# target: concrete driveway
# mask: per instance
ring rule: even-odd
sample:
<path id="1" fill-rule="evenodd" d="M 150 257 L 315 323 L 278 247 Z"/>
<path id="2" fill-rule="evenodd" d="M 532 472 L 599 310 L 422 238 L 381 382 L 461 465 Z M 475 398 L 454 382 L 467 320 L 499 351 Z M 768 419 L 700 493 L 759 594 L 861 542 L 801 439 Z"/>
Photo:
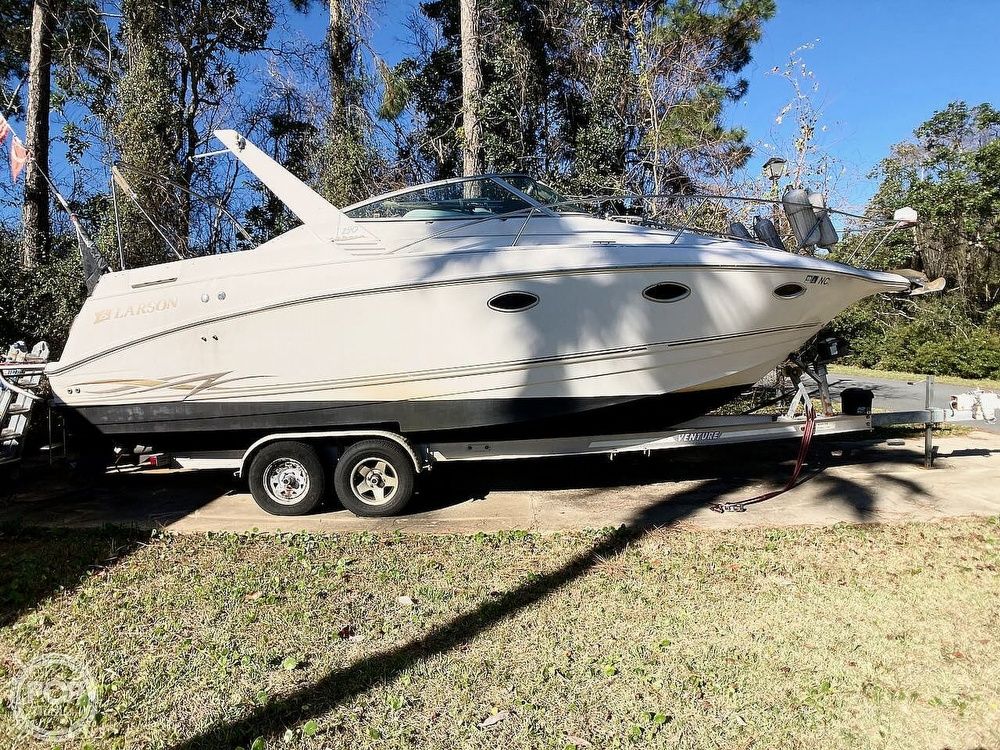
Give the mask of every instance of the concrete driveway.
<path id="1" fill-rule="evenodd" d="M 22 491 L 0 509 L 0 521 L 63 527 L 97 526 L 110 523 L 169 529 L 180 532 L 298 530 L 328 532 L 401 530 L 432 533 L 513 530 L 553 531 L 633 524 L 648 526 L 678 524 L 702 528 L 772 527 L 867 522 L 894 522 L 971 515 L 1000 515 L 1000 435 L 978 431 L 965 435 L 939 438 L 935 469 L 922 467 L 922 440 L 913 438 L 898 447 L 875 441 L 820 441 L 814 447 L 802 482 L 790 492 L 739 513 L 718 514 L 707 507 L 713 502 L 743 500 L 782 486 L 789 478 L 797 445 L 794 441 L 753 446 L 665 451 L 651 456 L 587 457 L 438 466 L 426 476 L 407 516 L 389 519 L 358 519 L 331 501 L 318 513 L 297 519 L 265 515 L 230 474 L 157 470 L 107 475 L 97 483 L 85 484 L 42 467 L 26 467 Z"/>

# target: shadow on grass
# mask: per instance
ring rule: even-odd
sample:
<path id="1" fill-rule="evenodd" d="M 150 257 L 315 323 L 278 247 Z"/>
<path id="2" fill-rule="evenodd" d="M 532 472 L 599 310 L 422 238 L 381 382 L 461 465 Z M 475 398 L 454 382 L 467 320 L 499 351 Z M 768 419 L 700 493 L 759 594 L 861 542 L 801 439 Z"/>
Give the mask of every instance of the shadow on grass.
<path id="1" fill-rule="evenodd" d="M 51 596 L 75 588 L 89 571 L 118 563 L 150 537 L 147 531 L 113 528 L 82 530 L 52 530 L 24 528 L 14 523 L 6 523 L 0 531 L 0 627 L 7 626 Z"/>
<path id="2" fill-rule="evenodd" d="M 151 529 L 160 528 L 197 510 L 226 491 L 228 477 L 217 478 L 187 474 L 163 475 L 161 481 L 150 483 L 147 477 L 135 474 L 115 474 L 91 477 L 38 462 L 25 465 L 16 490 L 0 504 L 0 627 L 8 625 L 52 595 L 75 588 L 88 571 L 116 564 L 149 539 Z"/>
<path id="3" fill-rule="evenodd" d="M 656 528 L 676 524 L 724 494 L 742 490 L 761 479 L 773 483 L 788 469 L 787 459 L 796 446 L 789 442 L 787 451 L 766 445 L 726 453 L 726 476 L 718 477 L 719 462 L 699 460 L 694 454 L 662 462 L 649 462 L 637 457 L 611 464 L 591 458 L 532 463 L 528 471 L 511 471 L 509 466 L 480 464 L 455 484 L 447 503 L 468 499 L 471 494 L 509 487 L 547 489 L 573 487 L 600 487 L 624 484 L 647 484 L 672 479 L 687 482 L 681 490 L 665 494 L 635 514 L 626 526 L 615 531 L 553 571 L 486 600 L 421 637 L 330 672 L 312 684 L 255 709 L 241 719 L 212 726 L 177 745 L 175 750 L 247 746 L 257 737 L 273 738 L 305 719 L 330 711 L 377 685 L 392 680 L 424 659 L 453 651 L 589 573 L 607 559 L 621 553 Z M 75 586 L 90 567 L 104 565 L 128 554 L 148 535 L 144 532 L 108 531 L 43 532 L 16 530 L 6 532 L 0 544 L 0 561 L 11 582 L 0 589 L 0 624 L 5 624 L 56 591 Z M 846 478 L 826 475 L 814 465 L 803 481 L 822 481 L 829 499 L 849 505 L 861 521 L 869 520 L 875 511 L 876 497 L 866 484 Z M 165 479 L 165 493 L 185 487 L 191 475 L 184 479 Z M 906 491 L 921 493 L 919 486 L 906 479 L 888 477 Z M 195 505 L 202 493 L 193 490 Z"/>
<path id="4" fill-rule="evenodd" d="M 242 719 L 215 725 L 175 746 L 174 750 L 244 746 L 248 748 L 256 737 L 273 738 L 280 736 L 285 729 L 331 710 L 374 687 L 396 678 L 422 660 L 456 650 L 499 623 L 538 603 L 591 571 L 609 558 L 621 553 L 655 529 L 680 522 L 721 494 L 732 490 L 739 481 L 717 477 L 704 480 L 679 492 L 663 497 L 633 517 L 629 524 L 615 531 L 556 570 L 538 577 L 507 592 L 484 601 L 467 613 L 456 617 L 420 638 L 362 659 L 347 667 L 330 672 L 311 685 L 255 709 Z M 863 485 L 838 478 L 828 489 L 833 497 L 852 506 L 861 520 L 867 520 L 874 510 L 875 498 Z M 824 476 L 813 473 L 806 480 Z"/>
<path id="5" fill-rule="evenodd" d="M 490 629 L 494 625 L 517 614 L 586 574 L 608 558 L 617 555 L 649 532 L 653 514 L 660 523 L 677 522 L 702 504 L 686 491 L 663 499 L 638 517 L 628 526 L 615 531 L 585 552 L 578 555 L 556 570 L 540 576 L 501 595 L 484 601 L 472 610 L 455 618 L 422 637 L 387 651 L 366 657 L 345 668 L 332 671 L 311 685 L 254 710 L 245 718 L 229 723 L 219 724 L 175 746 L 175 750 L 247 746 L 257 737 L 275 738 L 286 728 L 304 719 L 307 710 L 309 716 L 319 715 L 381 683 L 392 680 L 422 660 L 452 651 Z M 698 486 L 699 492 L 711 492 L 711 487 Z"/>
<path id="6" fill-rule="evenodd" d="M 435 476 L 436 491 L 429 494 L 437 508 L 482 496 L 499 489 L 537 489 L 596 488 L 657 483 L 666 479 L 689 482 L 688 486 L 647 506 L 626 525 L 555 570 L 487 601 L 422 637 L 331 672 L 313 684 L 256 709 L 240 720 L 217 724 L 175 746 L 175 750 L 248 745 L 257 737 L 273 738 L 306 719 L 331 710 L 379 684 L 390 681 L 426 658 L 454 651 L 502 621 L 547 598 L 646 536 L 652 530 L 678 523 L 724 494 L 746 488 L 755 480 L 777 481 L 776 468 L 786 471 L 795 443 L 789 443 L 787 452 L 772 445 L 744 446 L 726 451 L 726 477 L 711 476 L 718 473 L 718 462 L 706 461 L 693 450 L 679 460 L 657 462 L 631 456 L 613 463 L 595 458 L 553 459 L 528 463 L 514 472 L 506 462 L 480 464 Z M 819 481 L 829 500 L 847 505 L 861 522 L 872 520 L 878 502 L 869 485 L 844 477 L 825 474 L 814 457 L 810 471 L 798 482 Z M 927 494 L 916 482 L 885 473 L 881 478 L 916 497 Z M 826 444 L 824 463 L 837 460 L 828 454 L 834 445 Z M 900 462 L 912 463 L 912 456 L 899 455 Z"/>

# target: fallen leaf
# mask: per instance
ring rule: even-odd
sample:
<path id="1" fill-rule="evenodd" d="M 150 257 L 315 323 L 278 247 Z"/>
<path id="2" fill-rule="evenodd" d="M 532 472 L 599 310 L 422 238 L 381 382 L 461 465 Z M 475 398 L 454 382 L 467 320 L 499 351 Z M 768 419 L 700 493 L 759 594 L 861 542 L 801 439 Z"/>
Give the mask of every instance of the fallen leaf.
<path id="1" fill-rule="evenodd" d="M 509 711 L 504 710 L 496 713 L 486 719 L 477 726 L 481 729 L 491 727 L 505 720 L 510 716 Z"/>
<path id="2" fill-rule="evenodd" d="M 578 747 L 583 747 L 587 748 L 592 747 L 592 744 L 586 740 L 582 738 L 570 735 L 566 735 L 565 740 L 567 743 L 572 744 Z"/>

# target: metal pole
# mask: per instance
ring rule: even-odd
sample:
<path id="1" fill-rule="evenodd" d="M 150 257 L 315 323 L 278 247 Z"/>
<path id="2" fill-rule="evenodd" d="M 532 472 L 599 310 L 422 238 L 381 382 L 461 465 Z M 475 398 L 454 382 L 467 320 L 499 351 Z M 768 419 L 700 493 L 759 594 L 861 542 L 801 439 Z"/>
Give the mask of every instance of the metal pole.
<path id="1" fill-rule="evenodd" d="M 119 214 L 116 183 L 113 177 L 110 181 L 113 201 L 113 212 L 115 225 L 117 245 L 119 253 L 120 266 L 120 270 L 125 271 L 124 259 L 123 242 Z"/>
<path id="2" fill-rule="evenodd" d="M 929 469 L 933 467 L 933 424 L 929 422 L 925 424 L 924 464 L 925 468 Z M 930 411 L 933 405 L 934 387 L 934 375 L 928 375 L 925 384 L 925 409 Z"/>
<path id="3" fill-rule="evenodd" d="M 780 199 L 778 184 L 780 180 L 779 175 L 771 178 L 772 185 L 771 188 L 772 203 L 771 207 L 772 215 L 772 220 L 779 237 L 781 236 L 780 213 L 778 203 Z"/>

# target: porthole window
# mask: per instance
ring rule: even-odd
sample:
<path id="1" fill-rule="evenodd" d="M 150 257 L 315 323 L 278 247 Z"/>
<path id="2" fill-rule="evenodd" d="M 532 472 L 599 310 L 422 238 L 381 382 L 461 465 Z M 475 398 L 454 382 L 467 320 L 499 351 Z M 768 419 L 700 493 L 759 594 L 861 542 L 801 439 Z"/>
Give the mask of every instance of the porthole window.
<path id="1" fill-rule="evenodd" d="M 684 285 L 672 282 L 662 282 L 646 288 L 643 292 L 643 296 L 649 300 L 662 303 L 675 302 L 683 299 L 690 295 L 690 289 Z"/>
<path id="2" fill-rule="evenodd" d="M 795 298 L 801 295 L 805 292 L 805 288 L 803 285 L 796 283 L 788 283 L 778 286 L 774 291 L 775 295 L 785 299 L 790 299 Z"/>
<path id="3" fill-rule="evenodd" d="M 501 312 L 520 312 L 534 307 L 539 301 L 538 296 L 531 293 L 518 291 L 504 293 L 496 296 L 489 300 L 488 305 L 491 309 Z"/>

